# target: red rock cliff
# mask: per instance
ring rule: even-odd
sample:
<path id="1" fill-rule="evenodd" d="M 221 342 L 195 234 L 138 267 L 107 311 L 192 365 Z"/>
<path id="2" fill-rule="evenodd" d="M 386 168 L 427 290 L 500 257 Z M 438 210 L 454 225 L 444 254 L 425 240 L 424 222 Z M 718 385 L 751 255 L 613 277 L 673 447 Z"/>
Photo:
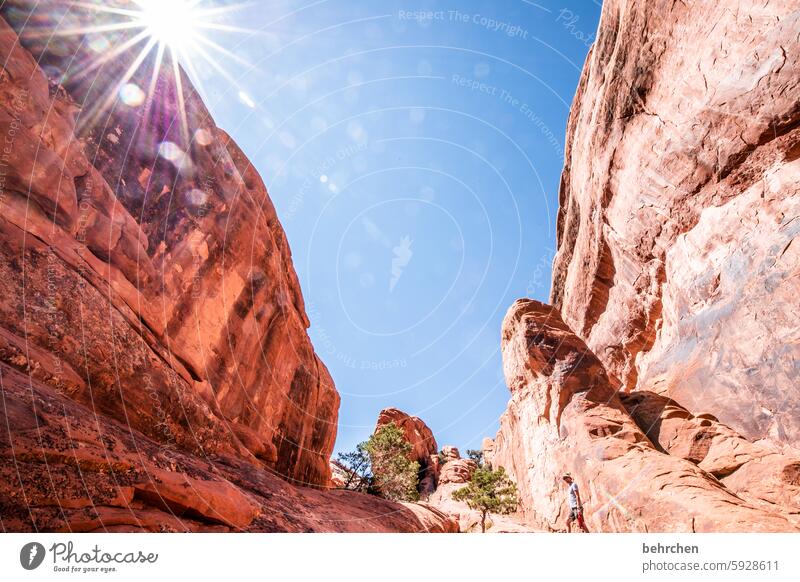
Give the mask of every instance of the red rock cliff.
<path id="1" fill-rule="evenodd" d="M 587 58 L 570 114 L 558 220 L 558 251 L 554 262 L 551 307 L 524 300 L 511 307 L 503 326 L 503 361 L 512 397 L 492 449 L 491 464 L 504 466 L 517 478 L 526 519 L 543 527 L 562 529 L 567 513 L 561 474 L 571 470 L 582 489 L 591 528 L 608 531 L 795 531 L 800 500 L 800 394 L 797 390 L 800 332 L 795 311 L 800 289 L 800 105 L 798 13 L 793 2 L 698 3 L 606 0 L 596 41 Z"/>
<path id="2" fill-rule="evenodd" d="M 125 105 L 112 90 L 133 56 L 126 53 L 85 77 L 74 73 L 94 60 L 75 42 L 57 40 L 46 51 L 36 37 L 24 48 L 13 29 L 0 20 L 0 60 L 5 64 L 0 82 L 0 132 L 8 144 L 4 152 L 0 231 L 0 359 L 78 401 L 155 439 L 197 453 L 234 455 L 259 461 L 287 479 L 308 485 L 325 485 L 329 479 L 328 461 L 335 438 L 339 398 L 328 372 L 315 353 L 305 330 L 309 325 L 286 237 L 261 179 L 236 144 L 214 122 L 185 76 L 182 80 L 187 125 L 182 133 L 179 102 L 169 65 L 155 78 L 153 104 Z M 151 69 L 145 63 L 129 82 L 147 89 Z M 108 109 L 98 109 L 110 89 L 112 98 Z"/>
<path id="3" fill-rule="evenodd" d="M 21 41 L 12 27 L 0 18 L 0 133 L 4 139 L 0 162 L 0 418 L 0 524 L 1 531 L 457 531 L 455 520 L 425 504 L 399 504 L 348 491 L 318 491 L 331 480 L 328 461 L 335 437 L 339 398 L 327 371 L 314 352 L 305 330 L 309 325 L 284 232 L 261 179 L 236 144 L 217 127 L 185 76 L 180 99 L 169 68 L 154 77 L 152 104 L 117 101 L 117 81 L 130 64 L 130 55 L 121 55 L 83 76 L 91 56 L 76 39 L 35 35 Z M 28 16 L 23 2 L 4 3 L 3 14 L 13 25 L 52 26 L 52 15 L 43 8 Z M 129 82 L 147 89 L 151 70 L 145 65 Z M 186 110 L 185 124 L 179 118 L 181 100 Z"/>
<path id="4" fill-rule="evenodd" d="M 796 480 L 800 457 L 787 456 L 754 444 L 708 418 L 696 418 L 672 404 L 644 400 L 645 392 L 624 401 L 609 379 L 602 363 L 563 321 L 557 309 L 532 300 L 518 300 L 504 319 L 502 340 L 504 371 L 512 396 L 494 443 L 493 466 L 504 466 L 517 481 L 523 514 L 528 523 L 547 529 L 562 529 L 568 512 L 563 474 L 570 471 L 578 482 L 590 529 L 597 531 L 694 531 L 701 532 L 740 531 L 798 531 L 786 517 L 796 517 L 800 511 L 800 486 Z"/>

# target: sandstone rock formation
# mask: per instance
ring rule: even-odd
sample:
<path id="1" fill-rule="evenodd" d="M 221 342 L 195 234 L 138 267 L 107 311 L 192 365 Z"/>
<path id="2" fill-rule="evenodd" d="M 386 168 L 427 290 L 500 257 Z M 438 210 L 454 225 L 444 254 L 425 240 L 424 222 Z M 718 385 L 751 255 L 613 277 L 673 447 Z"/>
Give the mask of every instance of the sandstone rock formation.
<path id="1" fill-rule="evenodd" d="M 456 520 L 425 504 L 399 504 L 347 491 L 319 491 L 330 483 L 329 457 L 335 437 L 339 398 L 327 371 L 315 354 L 305 331 L 309 324 L 285 236 L 262 181 L 236 144 L 216 126 L 185 75 L 177 89 L 170 64 L 152 79 L 153 101 L 117 100 L 120 80 L 136 53 L 119 55 L 96 68 L 84 38 L 33 34 L 23 39 L 0 17 L 0 132 L 4 140 L 0 163 L 0 418 L 0 531 L 457 531 Z M 55 26 L 57 13 L 69 5 L 4 2 L 3 15 L 15 26 Z M 149 58 L 127 82 L 147 92 L 153 63 Z M 91 11 L 87 17 L 94 25 L 114 13 Z M 70 15 L 71 26 L 81 24 L 79 6 Z"/>
<path id="2" fill-rule="evenodd" d="M 9 420 L 0 424 L 0 531 L 100 532 L 241 531 L 280 532 L 458 532 L 456 520 L 431 505 L 392 503 L 374 496 L 345 491 L 327 491 L 293 486 L 279 477 L 239 457 L 210 455 L 203 457 L 160 442 L 102 414 L 96 414 L 53 387 L 0 362 L 0 384 L 4 398 L 0 399 L 0 417 Z"/>
<path id="3" fill-rule="evenodd" d="M 504 466 L 517 478 L 526 518 L 545 527 L 562 528 L 566 506 L 560 473 L 572 470 L 583 491 L 590 528 L 607 531 L 794 531 L 798 518 L 800 395 L 797 391 L 800 334 L 794 307 L 800 290 L 798 241 L 800 205 L 800 91 L 796 65 L 800 57 L 799 16 L 791 3 L 737 3 L 735 11 L 725 3 L 626 2 L 604 1 L 597 39 L 586 61 L 570 115 L 557 227 L 559 248 L 553 265 L 552 308 L 527 300 L 513 305 L 502 327 L 504 366 L 512 397 L 491 451 L 491 464 Z"/>
<path id="4" fill-rule="evenodd" d="M 482 441 L 481 450 L 483 462 L 490 467 L 492 464 L 494 449 L 494 440 L 486 436 Z"/>
<path id="5" fill-rule="evenodd" d="M 493 466 L 504 466 L 517 481 L 523 514 L 527 522 L 546 529 L 559 529 L 568 511 L 561 475 L 570 470 L 581 487 L 589 528 L 596 531 L 799 531 L 784 516 L 788 509 L 747 502 L 718 481 L 715 477 L 695 464 L 699 461 L 690 454 L 671 455 L 663 446 L 658 450 L 629 415 L 602 364 L 586 344 L 569 329 L 556 309 L 532 300 L 519 300 L 511 307 L 503 323 L 502 340 L 504 372 L 512 397 L 494 444 Z M 643 410 L 640 417 L 648 424 Z"/>
<path id="6" fill-rule="evenodd" d="M 445 462 L 452 460 L 461 459 L 460 453 L 457 447 L 450 445 L 444 445 L 441 450 L 442 456 Z"/>
<path id="7" fill-rule="evenodd" d="M 605 364 L 613 382 L 626 390 L 647 390 L 675 399 L 692 411 L 709 411 L 744 437 L 800 447 L 800 399 L 798 377 L 800 334 L 796 312 L 800 286 L 800 92 L 797 64 L 800 59 L 799 15 L 793 2 L 683 3 L 663 0 L 631 2 L 605 1 L 597 39 L 587 59 L 570 115 L 558 218 L 558 251 L 554 263 L 551 303 L 559 309 L 565 321 Z"/>
<path id="8" fill-rule="evenodd" d="M 477 467 L 477 463 L 470 459 L 462 459 L 457 448 L 453 446 L 443 446 L 442 451 L 443 455 L 447 461 L 443 464 L 439 473 L 438 482 L 434 492 L 430 494 L 428 500 L 430 504 L 453 518 L 458 524 L 459 532 L 481 532 L 481 514 L 476 510 L 470 509 L 466 502 L 453 500 L 453 493 L 462 488 L 468 483 Z M 492 533 L 514 533 L 536 531 L 541 531 L 523 523 L 517 515 L 502 515 L 490 514 L 487 519 L 488 531 Z"/>
<path id="9" fill-rule="evenodd" d="M 423 499 L 435 490 L 440 468 L 437 452 L 437 443 L 430 428 L 419 418 L 408 414 L 396 408 L 390 407 L 380 411 L 376 424 L 375 430 L 392 422 L 403 430 L 406 439 L 411 445 L 410 459 L 419 463 L 419 492 Z"/>
<path id="10" fill-rule="evenodd" d="M 425 422 L 416 416 L 412 416 L 396 408 L 389 407 L 380 411 L 376 424 L 376 431 L 381 427 L 391 423 L 402 429 L 408 442 L 412 445 L 411 459 L 419 462 L 421 467 L 426 466 L 429 462 L 429 458 L 437 453 L 437 444 L 432 432 Z"/>
<path id="11" fill-rule="evenodd" d="M 64 37 L 46 46 L 41 35 L 19 36 L 0 19 L 0 132 L 10 143 L 4 155 L 0 223 L 0 359 L 80 402 L 157 440 L 202 455 L 233 455 L 268 468 L 297 483 L 325 487 L 330 477 L 328 462 L 335 438 L 339 398 L 327 370 L 315 354 L 305 331 L 309 324 L 285 235 L 262 181 L 240 149 L 215 124 L 186 77 L 178 97 L 170 65 L 155 77 L 153 101 L 131 105 L 117 100 L 115 87 L 136 53 L 119 55 L 86 77 L 75 70 L 97 58 L 78 37 Z M 31 18 L 13 2 L 4 4 L 4 14 L 16 24 L 53 23 L 44 4 Z M 149 59 L 128 82 L 147 91 L 153 64 Z M 180 103 L 184 103 L 186 118 L 182 132 Z M 110 95 L 112 108 L 97 109 Z"/>
<path id="12" fill-rule="evenodd" d="M 447 460 L 441 468 L 439 473 L 438 484 L 438 488 L 448 483 L 461 484 L 468 483 L 478 465 L 472 459 L 463 459 L 458 456 L 458 450 L 454 447 L 444 447 L 443 451 Z"/>

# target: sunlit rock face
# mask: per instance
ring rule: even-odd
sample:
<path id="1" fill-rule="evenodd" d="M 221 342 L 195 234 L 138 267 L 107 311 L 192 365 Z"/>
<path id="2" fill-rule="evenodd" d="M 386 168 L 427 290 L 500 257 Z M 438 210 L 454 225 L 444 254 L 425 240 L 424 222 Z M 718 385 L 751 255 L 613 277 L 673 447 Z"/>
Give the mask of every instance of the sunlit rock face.
<path id="1" fill-rule="evenodd" d="M 709 412 L 747 439 L 765 439 L 783 446 L 800 447 L 800 328 L 797 324 L 797 298 L 800 294 L 800 126 L 800 89 L 797 66 L 800 55 L 797 6 L 790 2 L 628 2 L 604 1 L 599 34 L 585 65 L 570 115 L 558 221 L 558 252 L 555 258 L 551 302 L 605 365 L 613 383 L 627 391 L 644 390 L 671 397 L 693 412 Z"/>
<path id="2" fill-rule="evenodd" d="M 126 51 L 93 70 L 91 66 L 121 42 L 123 32 L 83 37 L 18 36 L 5 20 L 0 22 L 0 129 L 7 146 L 4 152 L 0 231 L 0 359 L 104 417 L 123 423 L 164 445 L 210 458 L 233 457 L 267 469 L 294 483 L 326 487 L 331 476 L 328 461 L 335 439 L 339 398 L 327 370 L 315 353 L 305 330 L 309 325 L 287 240 L 261 178 L 235 143 L 216 125 L 186 77 L 180 74 L 178 87 L 169 60 L 153 75 L 154 51 L 124 84 L 119 83 L 138 52 Z M 28 17 L 23 3 L 4 3 L 3 14 L 11 24 L 33 31 L 51 25 L 58 16 L 49 2 Z M 102 23 L 98 14 L 75 9 L 68 20 L 71 26 Z M 104 52 L 88 41 L 100 38 L 108 45 Z"/>
<path id="3" fill-rule="evenodd" d="M 671 399 L 646 391 L 637 391 L 632 394 L 622 396 L 622 402 L 636 423 L 660 451 L 688 460 L 720 480 L 725 487 L 746 501 L 769 511 L 781 513 L 796 524 L 800 524 L 800 455 L 783 454 L 778 447 L 767 441 L 751 442 L 729 427 L 721 423 L 711 414 L 693 414 Z"/>
<path id="4" fill-rule="evenodd" d="M 531 300 L 517 300 L 503 321 L 502 344 L 504 371 L 512 396 L 493 445 L 492 467 L 504 467 L 517 482 L 524 521 L 545 530 L 563 530 L 569 509 L 563 475 L 569 471 L 579 485 L 589 530 L 619 532 L 685 532 L 800 531 L 785 517 L 797 512 L 797 459 L 781 455 L 752 443 L 706 417 L 693 417 L 678 405 L 651 401 L 655 408 L 647 408 L 644 399 L 627 399 L 624 403 L 597 356 L 567 326 L 556 308 Z M 759 467 L 774 469 L 761 485 L 753 481 Z M 749 475 L 739 480 L 736 469 L 744 469 Z M 695 437 L 703 433 L 707 447 Z"/>

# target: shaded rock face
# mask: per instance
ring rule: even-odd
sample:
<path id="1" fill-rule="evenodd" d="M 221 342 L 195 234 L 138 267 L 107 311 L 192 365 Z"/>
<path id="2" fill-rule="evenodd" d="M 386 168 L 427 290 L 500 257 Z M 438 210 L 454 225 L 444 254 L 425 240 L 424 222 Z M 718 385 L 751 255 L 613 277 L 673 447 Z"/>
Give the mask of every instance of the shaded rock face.
<path id="1" fill-rule="evenodd" d="M 287 241 L 263 182 L 236 144 L 216 126 L 186 77 L 181 78 L 186 118 L 182 123 L 171 65 L 155 77 L 153 102 L 132 106 L 116 100 L 115 86 L 136 52 L 125 53 L 87 75 L 74 74 L 94 57 L 77 38 L 61 38 L 45 48 L 42 35 L 19 39 L 13 28 L 0 18 L 0 133 L 11 141 L 3 161 L 4 174 L 0 204 L 0 360 L 109 418 L 117 420 L 167 446 L 200 455 L 238 457 L 297 483 L 324 487 L 331 477 L 328 462 L 335 438 L 339 398 L 328 372 L 314 352 L 305 329 L 309 326 Z M 3 14 L 12 24 L 53 23 L 44 5 L 29 20 L 20 3 L 4 3 Z M 147 90 L 153 63 L 148 60 L 129 81 Z M 113 108 L 100 109 L 111 90 Z"/>
<path id="2" fill-rule="evenodd" d="M 516 480 L 526 521 L 543 529 L 561 529 L 568 512 L 565 487 L 561 476 L 571 471 L 580 488 L 589 528 L 596 531 L 686 531 L 709 532 L 736 531 L 799 531 L 783 516 L 793 509 L 778 500 L 752 503 L 737 495 L 753 483 L 720 483 L 709 470 L 724 466 L 723 459 L 739 449 L 744 452 L 750 447 L 753 460 L 765 459 L 750 442 L 717 424 L 717 440 L 710 456 L 674 442 L 654 444 L 630 414 L 600 361 L 582 340 L 569 329 L 555 308 L 532 300 L 517 300 L 503 321 L 502 342 L 504 372 L 512 397 L 494 442 L 492 465 L 504 467 Z M 652 437 L 670 439 L 667 420 L 677 416 L 665 406 L 665 417 L 649 418 L 642 401 L 628 400 L 628 405 Z M 677 429 L 693 440 L 694 429 L 714 420 L 692 417 L 684 412 L 679 414 L 692 425 Z M 781 457 L 782 468 L 793 467 L 789 458 Z"/>
<path id="3" fill-rule="evenodd" d="M 674 398 L 692 411 L 709 411 L 744 437 L 800 447 L 800 330 L 795 313 L 800 286 L 800 107 L 798 13 L 792 2 L 743 2 L 733 11 L 727 3 L 626 2 L 611 0 L 604 2 L 598 38 L 586 62 L 569 118 L 565 166 L 561 180 L 557 254 L 555 258 L 551 302 L 604 364 L 613 383 L 627 391 L 643 390 Z"/>
<path id="4" fill-rule="evenodd" d="M 105 415 L 97 415 L 52 387 L 0 362 L 0 383 L 3 389 L 0 413 L 10 423 L 0 423 L 0 527 L 2 531 L 87 532 L 215 532 L 238 531 L 286 532 L 458 532 L 456 520 L 429 504 L 396 504 L 374 496 L 345 491 L 325 491 L 294 486 L 271 472 L 235 456 L 197 456 L 163 444 Z"/>
<path id="5" fill-rule="evenodd" d="M 393 423 L 404 432 L 405 438 L 413 446 L 408 458 L 419 463 L 419 484 L 418 488 L 421 496 L 425 498 L 435 489 L 439 471 L 439 460 L 437 454 L 437 444 L 432 432 L 423 420 L 415 416 L 411 416 L 396 408 L 391 407 L 382 410 L 379 414 L 376 424 L 376 431 L 383 426 Z"/>

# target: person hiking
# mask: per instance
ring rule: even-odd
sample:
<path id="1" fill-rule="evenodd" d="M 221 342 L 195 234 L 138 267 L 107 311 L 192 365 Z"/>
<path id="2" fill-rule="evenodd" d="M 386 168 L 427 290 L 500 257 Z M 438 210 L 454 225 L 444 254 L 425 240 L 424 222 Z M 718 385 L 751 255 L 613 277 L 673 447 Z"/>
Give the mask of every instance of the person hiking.
<path id="1" fill-rule="evenodd" d="M 569 516 L 566 523 L 568 533 L 571 533 L 571 528 L 573 521 L 577 521 L 578 525 L 583 532 L 589 533 L 583 517 L 583 509 L 579 489 L 577 484 L 572 477 L 570 473 L 565 473 L 562 478 L 568 487 L 568 499 L 570 510 Z"/>

